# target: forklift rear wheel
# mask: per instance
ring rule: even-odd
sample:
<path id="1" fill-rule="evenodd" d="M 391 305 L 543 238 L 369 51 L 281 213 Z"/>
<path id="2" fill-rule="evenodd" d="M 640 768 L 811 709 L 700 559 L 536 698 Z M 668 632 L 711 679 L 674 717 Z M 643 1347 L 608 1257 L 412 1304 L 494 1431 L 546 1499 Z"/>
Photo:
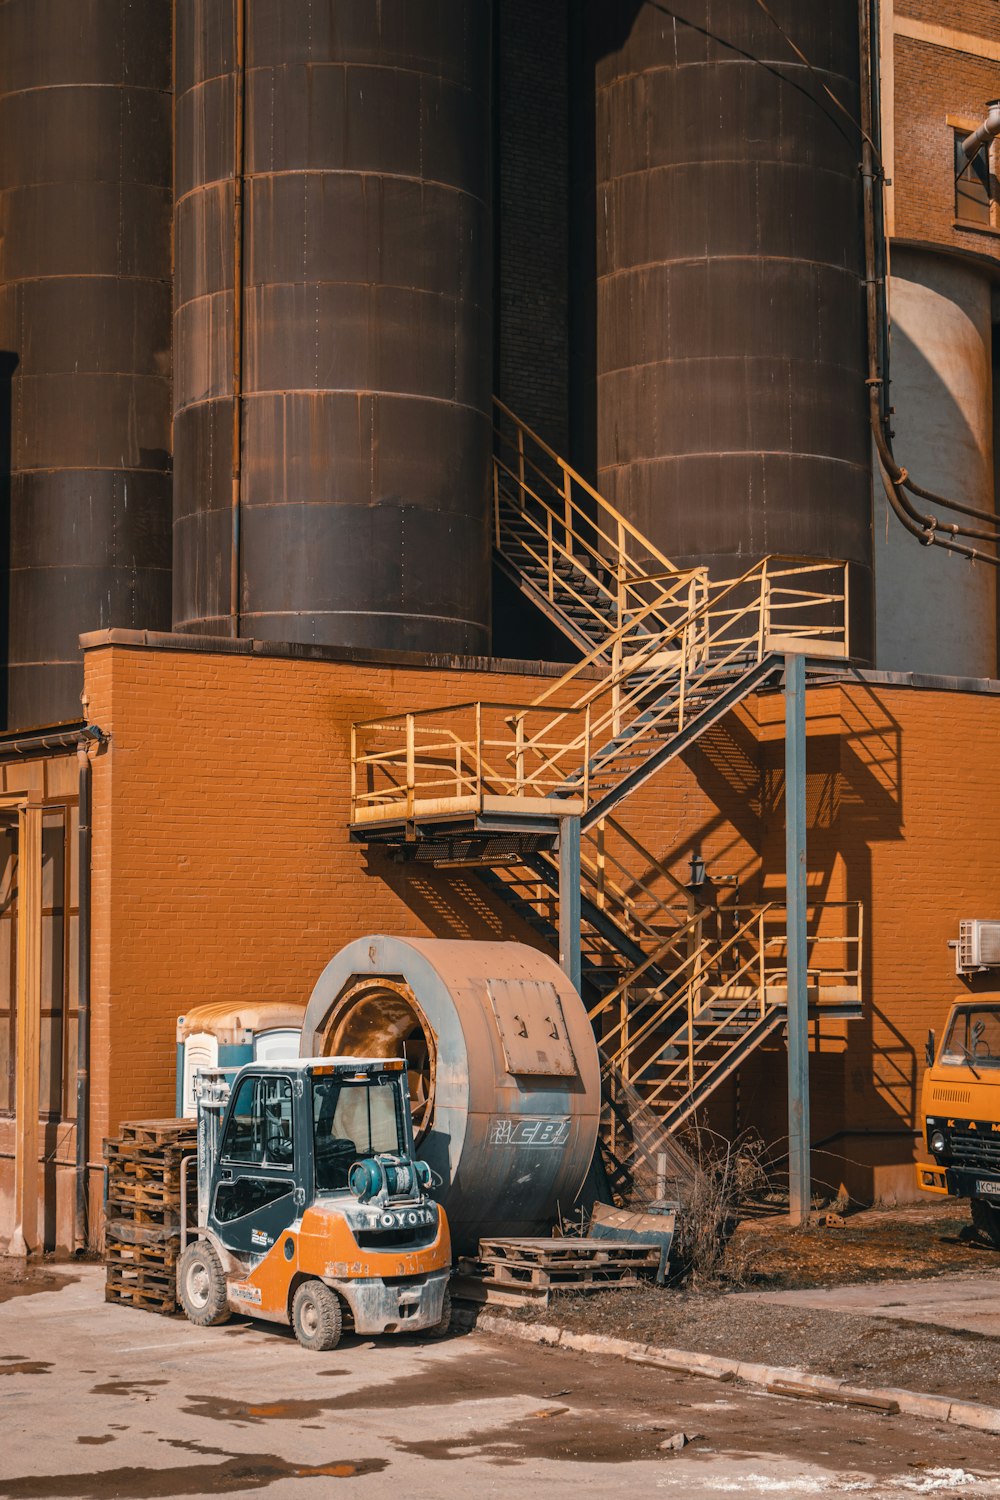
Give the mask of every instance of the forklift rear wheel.
<path id="1" fill-rule="evenodd" d="M 444 1295 L 442 1307 L 442 1315 L 439 1323 L 426 1331 L 426 1336 L 431 1339 L 440 1339 L 446 1337 L 451 1330 L 452 1306 L 450 1289 L 446 1288 Z"/>
<path id="2" fill-rule="evenodd" d="M 292 1307 L 292 1323 L 296 1337 L 302 1346 L 313 1351 L 328 1351 L 334 1349 L 340 1340 L 342 1328 L 342 1314 L 338 1295 L 318 1279 L 311 1279 L 300 1285 L 294 1295 Z"/>
<path id="3" fill-rule="evenodd" d="M 973 1197 L 971 1201 L 971 1215 L 974 1228 L 996 1248 L 1000 1249 L 1000 1209 L 986 1199 Z"/>
<path id="4" fill-rule="evenodd" d="M 187 1246 L 179 1260 L 177 1268 L 177 1295 L 188 1320 L 198 1326 L 205 1327 L 220 1324 L 228 1320 L 231 1314 L 228 1304 L 225 1274 L 216 1251 L 207 1240 L 198 1240 Z"/>

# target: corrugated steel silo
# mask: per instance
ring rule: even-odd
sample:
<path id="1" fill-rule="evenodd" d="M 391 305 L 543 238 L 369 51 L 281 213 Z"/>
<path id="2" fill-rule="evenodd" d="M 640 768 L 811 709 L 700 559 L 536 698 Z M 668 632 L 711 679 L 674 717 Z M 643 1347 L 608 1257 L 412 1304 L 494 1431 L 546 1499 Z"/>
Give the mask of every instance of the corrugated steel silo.
<path id="1" fill-rule="evenodd" d="M 457 0 L 348 0 L 254 0 L 246 9 L 242 89 L 236 5 L 209 0 L 177 0 L 175 419 L 175 628 L 298 642 L 480 652 L 488 647 L 490 539 L 487 487 L 490 440 L 490 4 Z M 239 396 L 239 446 L 234 450 L 234 392 Z M 233 211 L 242 167 L 243 213 Z"/>
<path id="2" fill-rule="evenodd" d="M 588 61 L 595 91 L 597 295 L 596 299 L 597 485 L 678 564 L 708 564 L 716 576 L 735 576 L 766 553 L 851 560 L 854 655 L 871 659 L 871 500 L 864 358 L 863 258 L 857 132 L 820 89 L 825 81 L 857 119 L 859 62 L 856 7 L 851 0 L 774 0 L 769 9 L 814 66 L 810 73 L 763 10 L 747 0 L 687 0 L 668 8 L 594 0 L 589 9 Z"/>
<path id="3" fill-rule="evenodd" d="M 170 388 L 171 0 L 6 0 L 0 7 L 0 352 L 10 373 L 10 546 L 7 722 L 17 728 L 79 717 L 82 674 L 78 635 L 110 625 L 170 628 Z"/>

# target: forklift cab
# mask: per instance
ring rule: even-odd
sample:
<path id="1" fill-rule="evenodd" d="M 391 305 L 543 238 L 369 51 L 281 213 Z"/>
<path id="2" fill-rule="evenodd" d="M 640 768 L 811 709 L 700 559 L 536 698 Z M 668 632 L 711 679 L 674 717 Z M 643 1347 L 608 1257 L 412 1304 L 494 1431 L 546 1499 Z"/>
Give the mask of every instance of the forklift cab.
<path id="1" fill-rule="evenodd" d="M 403 1066 L 400 1062 L 345 1066 L 319 1060 L 307 1068 L 255 1065 L 243 1070 L 233 1091 L 223 1125 L 208 1206 L 208 1226 L 223 1247 L 242 1259 L 264 1254 L 314 1200 L 351 1193 L 349 1178 L 352 1166 L 383 1157 L 413 1161 L 414 1149 L 409 1111 L 404 1097 Z"/>
<path id="2" fill-rule="evenodd" d="M 295 1220 L 306 1200 L 302 1176 L 304 1153 L 295 1151 L 293 1114 L 294 1088 L 292 1077 L 278 1073 L 245 1073 L 234 1091 L 221 1140 L 208 1221 L 224 1246 L 242 1257 L 268 1248 L 282 1231 Z"/>
<path id="3" fill-rule="evenodd" d="M 303 1346 L 318 1351 L 336 1347 L 345 1318 L 361 1334 L 427 1330 L 433 1337 L 447 1331 L 449 1320 L 450 1235 L 444 1210 L 430 1198 L 431 1168 L 415 1157 L 404 1060 L 332 1057 L 247 1065 L 239 1072 L 230 1091 L 220 1071 L 199 1078 L 198 1180 L 199 1194 L 198 1237 L 183 1248 L 177 1270 L 178 1297 L 189 1319 L 202 1327 L 226 1320 L 233 1312 L 291 1325 Z"/>

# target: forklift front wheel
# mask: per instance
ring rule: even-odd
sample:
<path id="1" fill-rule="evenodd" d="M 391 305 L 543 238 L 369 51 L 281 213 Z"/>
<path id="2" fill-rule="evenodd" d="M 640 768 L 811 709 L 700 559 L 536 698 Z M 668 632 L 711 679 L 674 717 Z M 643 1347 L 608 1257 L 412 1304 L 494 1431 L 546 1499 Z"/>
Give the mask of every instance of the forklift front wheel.
<path id="1" fill-rule="evenodd" d="M 342 1314 L 338 1295 L 318 1279 L 312 1279 L 301 1284 L 294 1294 L 292 1306 L 292 1323 L 295 1334 L 301 1345 L 310 1350 L 319 1352 L 333 1350 L 340 1340 L 342 1328 Z"/>
<path id="2" fill-rule="evenodd" d="M 202 1239 L 188 1245 L 179 1259 L 177 1269 L 177 1295 L 186 1316 L 195 1325 L 204 1327 L 224 1323 L 231 1315 L 227 1297 L 226 1278 L 218 1255 L 209 1241 Z"/>

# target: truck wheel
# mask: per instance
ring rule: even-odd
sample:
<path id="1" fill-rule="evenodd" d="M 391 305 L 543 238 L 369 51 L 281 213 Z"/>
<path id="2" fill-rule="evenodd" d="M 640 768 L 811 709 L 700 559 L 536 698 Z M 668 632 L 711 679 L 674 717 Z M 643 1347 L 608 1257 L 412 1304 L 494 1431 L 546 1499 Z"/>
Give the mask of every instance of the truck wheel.
<path id="1" fill-rule="evenodd" d="M 230 1318 L 225 1275 L 217 1253 L 209 1241 L 202 1239 L 191 1243 L 181 1255 L 177 1267 L 177 1295 L 186 1316 L 194 1325 L 205 1327 L 224 1323 Z"/>
<path id="2" fill-rule="evenodd" d="M 447 1336 L 451 1331 L 452 1305 L 450 1289 L 446 1287 L 443 1300 L 441 1321 L 437 1324 L 426 1330 L 426 1337 L 430 1339 L 441 1339 Z"/>
<path id="3" fill-rule="evenodd" d="M 313 1351 L 328 1351 L 334 1349 L 340 1340 L 342 1329 L 342 1316 L 340 1302 L 335 1292 L 318 1279 L 311 1279 L 300 1285 L 294 1296 L 292 1306 L 292 1323 L 296 1337 L 302 1346 Z"/>
<path id="4" fill-rule="evenodd" d="M 973 1226 L 983 1238 L 987 1239 L 994 1247 L 1000 1249 L 1000 1209 L 986 1199 L 973 1197 L 971 1201 L 971 1215 Z"/>

